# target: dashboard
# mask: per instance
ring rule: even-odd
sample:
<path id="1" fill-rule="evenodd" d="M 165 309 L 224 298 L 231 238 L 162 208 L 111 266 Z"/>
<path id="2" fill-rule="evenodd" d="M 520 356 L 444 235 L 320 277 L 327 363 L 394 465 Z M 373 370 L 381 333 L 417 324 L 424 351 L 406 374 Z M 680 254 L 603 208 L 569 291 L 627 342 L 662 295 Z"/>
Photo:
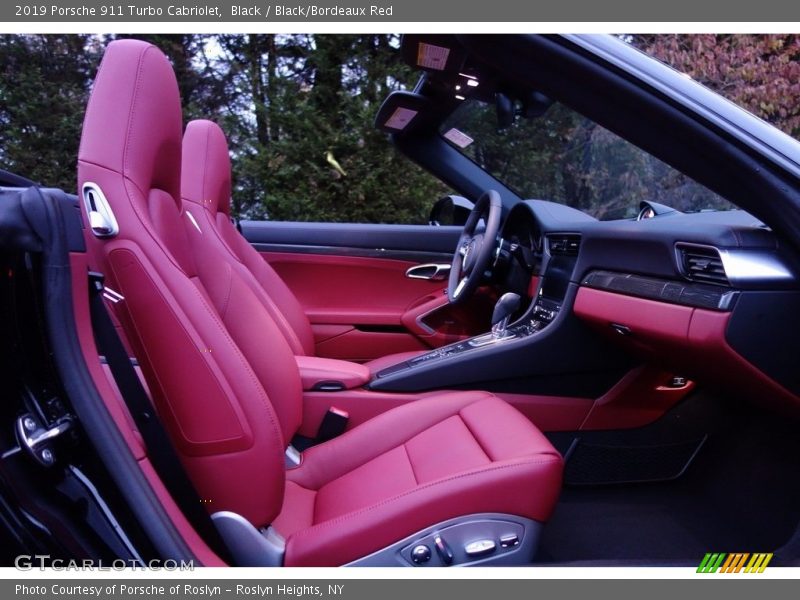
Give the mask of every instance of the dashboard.
<path id="1" fill-rule="evenodd" d="M 796 256 L 766 226 L 744 211 L 685 213 L 661 210 L 643 219 L 599 221 L 573 208 L 541 199 L 518 202 L 508 213 L 502 227 L 492 272 L 493 282 L 503 291 L 516 292 L 525 299 L 502 339 L 491 340 L 487 334 L 445 346 L 379 371 L 369 385 L 374 390 L 407 391 L 461 387 L 499 392 L 579 398 L 600 398 L 635 365 L 647 364 L 776 408 L 800 409 L 800 374 L 796 357 L 800 355 L 800 270 Z"/>
<path id="2" fill-rule="evenodd" d="M 509 213 L 502 232 L 503 245 L 510 244 L 504 278 L 509 289 L 521 291 L 520 274 L 532 266 L 529 273 L 537 285 L 531 292 L 532 315 L 568 310 L 603 337 L 641 359 L 690 374 L 697 379 L 747 392 L 784 405 L 800 403 L 800 371 L 795 362 L 800 353 L 800 288 L 796 258 L 767 227 L 743 210 L 686 214 L 674 211 L 649 214 L 645 219 L 600 222 L 571 208 L 545 201 L 533 200 L 517 204 Z M 513 250 L 515 244 L 525 247 L 525 251 Z"/>

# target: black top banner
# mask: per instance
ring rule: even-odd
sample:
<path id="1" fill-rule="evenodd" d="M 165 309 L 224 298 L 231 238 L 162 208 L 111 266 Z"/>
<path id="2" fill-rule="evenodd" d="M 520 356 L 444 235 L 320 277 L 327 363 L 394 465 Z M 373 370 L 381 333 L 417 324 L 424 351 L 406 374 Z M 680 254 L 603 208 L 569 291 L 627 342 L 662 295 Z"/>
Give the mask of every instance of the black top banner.
<path id="1" fill-rule="evenodd" d="M 432 2 L 428 0 L 344 0 L 332 2 L 285 0 L 277 2 L 259 0 L 235 2 L 219 0 L 184 1 L 156 0 L 51 0 L 47 1 L 13 0 L 0 4 L 0 20 L 6 23 L 113 22 L 243 22 L 254 23 L 277 22 L 373 22 L 377 23 L 412 22 L 552 23 L 559 22 L 704 22 L 717 25 L 721 23 L 785 22 L 800 21 L 800 3 L 783 0 L 762 0 L 758 2 L 733 0 L 723 3 L 707 0 L 672 0 L 668 2 L 643 2 L 639 0 L 561 0 L 557 2 L 522 2 L 515 0 Z"/>

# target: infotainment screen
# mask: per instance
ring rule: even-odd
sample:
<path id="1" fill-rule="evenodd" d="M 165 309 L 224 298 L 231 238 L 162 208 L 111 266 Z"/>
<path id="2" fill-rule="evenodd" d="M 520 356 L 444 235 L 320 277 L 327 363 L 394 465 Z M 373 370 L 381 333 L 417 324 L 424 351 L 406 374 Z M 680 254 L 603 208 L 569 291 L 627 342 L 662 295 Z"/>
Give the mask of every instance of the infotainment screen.
<path id="1" fill-rule="evenodd" d="M 552 256 L 549 261 L 544 275 L 540 295 L 543 297 L 560 302 L 564 297 L 576 262 L 576 258 L 571 256 Z"/>

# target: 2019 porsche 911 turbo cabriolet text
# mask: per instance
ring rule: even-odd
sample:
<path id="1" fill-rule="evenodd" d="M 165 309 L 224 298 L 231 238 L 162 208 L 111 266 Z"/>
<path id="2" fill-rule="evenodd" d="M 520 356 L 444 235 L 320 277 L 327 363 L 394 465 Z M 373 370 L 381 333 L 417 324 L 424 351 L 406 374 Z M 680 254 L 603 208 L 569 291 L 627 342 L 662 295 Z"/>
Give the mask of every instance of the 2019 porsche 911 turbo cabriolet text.
<path id="1" fill-rule="evenodd" d="M 19 554 L 100 560 L 192 560 L 204 565 L 295 566 L 697 565 L 706 552 L 774 552 L 771 565 L 795 565 L 800 557 L 798 315 L 800 307 L 800 143 L 677 72 L 610 36 L 406 35 L 396 57 L 422 73 L 414 90 L 390 93 L 374 120 L 399 150 L 456 192 L 435 202 L 429 226 L 232 220 L 230 154 L 224 131 L 211 120 L 184 121 L 175 73 L 162 51 L 144 41 L 122 40 L 108 44 L 86 109 L 77 166 L 77 195 L 5 173 L 0 191 L 0 286 L 3 405 L 0 414 L 0 512 L 8 538 L 7 561 Z"/>

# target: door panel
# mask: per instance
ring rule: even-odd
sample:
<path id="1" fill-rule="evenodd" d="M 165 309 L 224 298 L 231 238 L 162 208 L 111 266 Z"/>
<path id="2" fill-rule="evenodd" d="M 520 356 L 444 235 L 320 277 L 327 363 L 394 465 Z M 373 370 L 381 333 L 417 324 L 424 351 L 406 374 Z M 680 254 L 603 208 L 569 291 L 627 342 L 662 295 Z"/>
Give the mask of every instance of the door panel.
<path id="1" fill-rule="evenodd" d="M 242 222 L 243 234 L 273 267 L 297 297 L 312 324 L 317 354 L 324 357 L 363 361 L 398 352 L 426 350 L 487 330 L 494 298 L 482 293 L 475 301 L 460 307 L 449 307 L 445 293 L 446 281 L 412 278 L 405 274 L 412 267 L 424 264 L 449 264 L 461 230 L 456 227 L 264 222 Z"/>
<path id="2" fill-rule="evenodd" d="M 294 292 L 312 323 L 383 325 L 401 326 L 400 319 L 407 307 L 418 299 L 436 293 L 443 295 L 444 282 L 409 278 L 404 273 L 416 263 L 406 261 L 347 256 L 261 252 L 264 257 Z"/>

